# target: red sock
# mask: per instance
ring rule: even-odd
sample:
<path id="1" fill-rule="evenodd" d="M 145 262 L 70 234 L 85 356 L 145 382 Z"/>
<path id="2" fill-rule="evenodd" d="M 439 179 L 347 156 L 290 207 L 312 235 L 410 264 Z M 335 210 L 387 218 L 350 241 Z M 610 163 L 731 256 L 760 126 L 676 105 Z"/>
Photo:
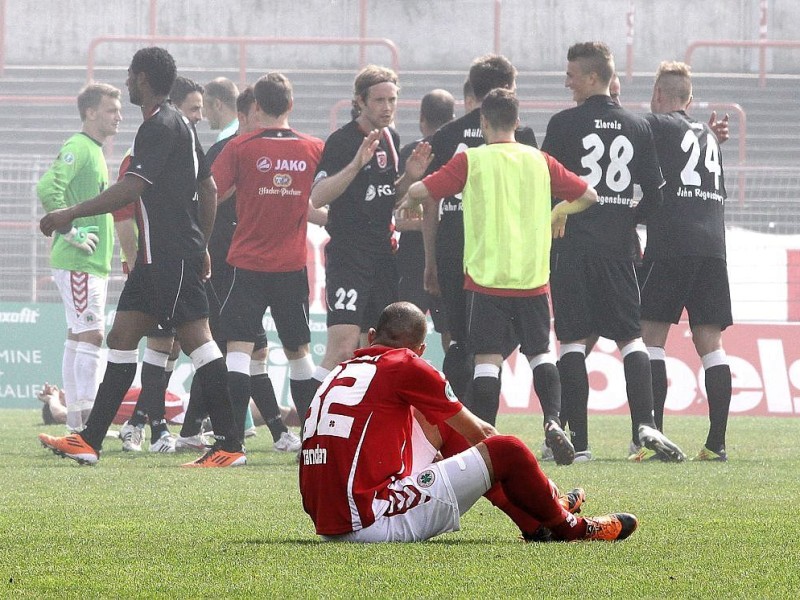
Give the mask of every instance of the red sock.
<path id="1" fill-rule="evenodd" d="M 540 521 L 531 516 L 515 505 L 509 500 L 500 484 L 496 482 L 484 495 L 492 504 L 505 513 L 518 527 L 523 534 L 528 535 L 534 534 L 542 525 Z"/>
<path id="2" fill-rule="evenodd" d="M 520 439 L 512 436 L 493 436 L 484 441 L 490 456 L 495 481 L 501 483 L 504 493 L 510 503 L 534 519 L 539 521 L 551 530 L 556 538 L 569 540 L 582 537 L 586 531 L 583 519 L 577 518 L 564 509 L 553 496 L 550 481 L 541 470 L 535 457 Z"/>

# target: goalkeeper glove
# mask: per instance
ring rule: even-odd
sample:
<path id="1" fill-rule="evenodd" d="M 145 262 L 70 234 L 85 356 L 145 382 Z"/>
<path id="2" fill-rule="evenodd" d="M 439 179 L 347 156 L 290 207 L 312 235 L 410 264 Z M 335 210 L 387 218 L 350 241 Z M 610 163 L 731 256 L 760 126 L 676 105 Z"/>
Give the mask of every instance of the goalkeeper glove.
<path id="1" fill-rule="evenodd" d="M 65 241 L 92 256 L 99 240 L 97 233 L 99 230 L 99 226 L 93 226 L 77 227 L 73 226 L 69 232 L 62 235 Z"/>

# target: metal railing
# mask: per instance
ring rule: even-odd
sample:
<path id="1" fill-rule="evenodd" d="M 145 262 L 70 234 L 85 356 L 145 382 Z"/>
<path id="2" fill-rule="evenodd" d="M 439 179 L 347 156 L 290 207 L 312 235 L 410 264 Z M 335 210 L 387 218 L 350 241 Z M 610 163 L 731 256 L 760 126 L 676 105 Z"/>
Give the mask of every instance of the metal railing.
<path id="1" fill-rule="evenodd" d="M 781 48 L 800 49 L 800 41 L 796 40 L 772 40 L 760 39 L 758 40 L 701 40 L 691 43 L 687 48 L 685 53 L 684 62 L 691 65 L 693 56 L 695 51 L 700 48 L 710 48 L 714 47 L 733 48 L 757 48 L 759 51 L 759 87 L 765 87 L 766 83 L 766 50 L 769 48 Z"/>

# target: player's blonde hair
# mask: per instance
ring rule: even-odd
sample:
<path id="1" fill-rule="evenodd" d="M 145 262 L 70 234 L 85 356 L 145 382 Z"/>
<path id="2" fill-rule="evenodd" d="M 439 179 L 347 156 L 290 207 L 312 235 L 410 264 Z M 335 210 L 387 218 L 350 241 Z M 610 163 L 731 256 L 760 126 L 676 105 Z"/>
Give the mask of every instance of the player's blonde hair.
<path id="1" fill-rule="evenodd" d="M 119 89 L 109 84 L 101 83 L 91 83 L 83 88 L 79 93 L 77 97 L 77 104 L 81 120 L 85 122 L 87 110 L 98 107 L 103 97 L 107 96 L 117 100 L 121 98 L 121 93 Z"/>
<path id="2" fill-rule="evenodd" d="M 683 62 L 675 61 L 662 61 L 660 64 L 656 74 L 655 86 L 668 98 L 679 101 L 684 104 L 688 103 L 692 96 L 691 70 L 691 66 Z"/>

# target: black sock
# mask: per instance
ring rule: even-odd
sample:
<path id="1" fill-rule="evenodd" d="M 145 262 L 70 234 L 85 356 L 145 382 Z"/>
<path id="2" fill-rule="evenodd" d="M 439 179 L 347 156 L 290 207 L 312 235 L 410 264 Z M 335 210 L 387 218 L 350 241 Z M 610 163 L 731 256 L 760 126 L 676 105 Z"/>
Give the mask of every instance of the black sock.
<path id="1" fill-rule="evenodd" d="M 320 383 L 315 379 L 295 380 L 290 378 L 290 390 L 293 402 L 297 411 L 301 429 L 303 428 L 307 413 L 309 409 Z"/>
<path id="2" fill-rule="evenodd" d="M 276 416 L 266 421 L 266 425 L 270 431 L 274 442 L 278 441 L 283 433 L 288 432 L 288 429 L 282 420 L 280 416 Z"/>
<path id="3" fill-rule="evenodd" d="M 656 360 L 650 359 L 653 394 L 654 420 L 657 428 L 663 432 L 663 427 L 664 409 L 666 400 L 668 384 L 665 361 L 660 359 Z"/>
<path id="4" fill-rule="evenodd" d="M 180 434 L 183 437 L 192 437 L 201 433 L 202 429 L 202 423 L 208 413 L 205 403 L 203 391 L 199 378 L 195 376 L 192 381 L 189 400 Z"/>
<path id="5" fill-rule="evenodd" d="M 242 438 L 244 437 L 244 423 L 251 394 L 250 383 L 250 375 L 234 371 L 228 371 L 228 388 L 230 399 L 237 428 L 238 435 Z"/>
<path id="6" fill-rule="evenodd" d="M 483 376 L 472 379 L 472 385 L 471 396 L 472 404 L 471 411 L 481 419 L 493 425 L 495 424 L 497 415 L 499 408 L 499 400 L 501 384 L 499 377 L 492 377 Z"/>
<path id="7" fill-rule="evenodd" d="M 137 363 L 120 363 L 108 362 L 103 380 L 99 387 L 93 408 L 88 419 L 86 427 L 80 434 L 89 445 L 99 451 L 102 446 L 102 442 L 121 404 L 125 394 L 130 388 L 136 373 Z"/>
<path id="8" fill-rule="evenodd" d="M 472 377 L 472 361 L 461 343 L 450 344 L 443 361 L 442 370 L 450 383 L 454 393 L 463 403 L 470 385 Z"/>
<path id="9" fill-rule="evenodd" d="M 710 427 L 706 443 L 707 448 L 715 452 L 725 449 L 727 424 L 731 398 L 731 373 L 729 364 L 719 364 L 705 370 L 705 385 L 708 399 Z"/>
<path id="10" fill-rule="evenodd" d="M 166 419 L 150 420 L 151 436 L 151 444 L 156 442 L 158 440 L 164 435 L 168 435 L 169 431 Z"/>
<path id="11" fill-rule="evenodd" d="M 561 357 L 558 363 L 561 385 L 561 412 L 562 426 L 569 427 L 573 444 L 576 451 L 588 451 L 588 405 L 589 387 L 585 355 L 581 352 L 568 352 Z"/>
<path id="12" fill-rule="evenodd" d="M 638 433 L 638 427 L 643 424 L 655 427 L 653 412 L 653 394 L 649 355 L 642 351 L 632 351 L 624 359 L 624 370 L 626 382 L 626 389 L 628 402 L 631 414 L 632 432 L 632 441 L 639 444 Z"/>
<path id="13" fill-rule="evenodd" d="M 280 418 L 280 410 L 276 398 L 273 385 L 267 373 L 250 376 L 250 381 L 251 395 L 254 402 L 271 433 L 274 441 L 278 441 L 282 432 L 288 431 Z"/>
<path id="14" fill-rule="evenodd" d="M 148 417 L 151 422 L 163 420 L 165 415 L 165 404 L 166 382 L 164 369 L 145 361 L 142 365 L 141 378 L 141 389 L 133 415 L 129 423 L 138 426 L 143 426 L 147 421 Z"/>
<path id="15" fill-rule="evenodd" d="M 543 413 L 545 423 L 550 420 L 554 420 L 560 423 L 561 401 L 562 391 L 558 369 L 554 363 L 542 363 L 533 368 L 533 386 L 539 400 Z"/>
<path id="16" fill-rule="evenodd" d="M 203 389 L 203 393 L 211 419 L 215 437 L 225 451 L 240 451 L 242 447 L 242 438 L 238 433 L 237 424 L 227 387 L 227 370 L 224 358 L 221 357 L 204 365 L 196 370 L 195 377 L 200 379 L 199 383 Z"/>

